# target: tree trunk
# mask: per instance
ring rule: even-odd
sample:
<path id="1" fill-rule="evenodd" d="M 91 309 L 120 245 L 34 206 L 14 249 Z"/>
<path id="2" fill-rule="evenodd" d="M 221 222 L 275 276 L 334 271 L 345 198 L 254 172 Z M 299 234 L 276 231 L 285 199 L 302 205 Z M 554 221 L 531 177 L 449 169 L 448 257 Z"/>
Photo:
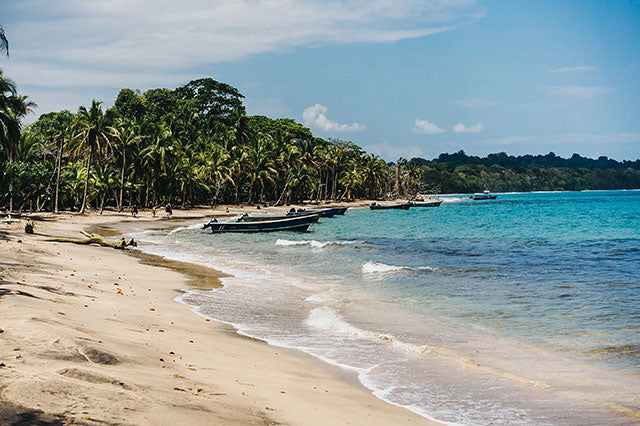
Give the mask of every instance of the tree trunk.
<path id="1" fill-rule="evenodd" d="M 121 179 L 121 184 L 119 197 L 118 206 L 118 210 L 120 213 L 123 209 L 123 197 L 124 183 L 124 179 L 126 160 L 126 156 L 125 147 L 123 146 L 122 160 Z"/>
<path id="2" fill-rule="evenodd" d="M 13 210 L 13 157 L 13 153 L 11 148 L 9 148 L 9 164 L 10 168 L 9 183 L 9 212 L 10 214 Z"/>
<path id="3" fill-rule="evenodd" d="M 64 142 L 64 138 L 61 138 L 57 161 L 57 172 L 56 181 L 55 196 L 54 213 L 59 214 L 59 188 L 61 173 L 61 164 Z"/>
<path id="4" fill-rule="evenodd" d="M 87 169 L 84 188 L 83 197 L 80 213 L 80 214 L 84 214 L 86 206 L 87 196 L 88 185 L 89 181 L 90 169 L 91 164 L 94 151 L 94 147 L 92 143 L 90 150 L 89 159 L 88 157 L 87 165 Z"/>
<path id="5" fill-rule="evenodd" d="M 100 207 L 100 215 L 104 214 L 103 213 L 105 201 L 107 197 L 106 191 L 101 198 Z"/>

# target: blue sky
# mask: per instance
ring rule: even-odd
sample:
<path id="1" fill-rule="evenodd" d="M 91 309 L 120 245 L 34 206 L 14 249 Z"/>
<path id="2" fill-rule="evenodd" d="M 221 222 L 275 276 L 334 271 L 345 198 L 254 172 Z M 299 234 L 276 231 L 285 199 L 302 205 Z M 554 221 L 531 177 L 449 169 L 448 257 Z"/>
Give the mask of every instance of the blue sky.
<path id="1" fill-rule="evenodd" d="M 567 157 L 575 152 L 592 157 L 603 155 L 618 159 L 640 158 L 640 2 L 571 1 L 377 0 L 306 1 L 284 0 L 187 1 L 151 0 L 127 1 L 27 0 L 0 2 L 0 20 L 10 41 L 11 57 L 0 59 L 0 68 L 17 83 L 19 90 L 40 105 L 37 114 L 63 109 L 74 110 L 96 98 L 111 106 L 120 88 L 176 87 L 196 78 L 208 76 L 232 84 L 244 94 L 248 113 L 292 118 L 309 126 L 319 136 L 350 140 L 388 160 L 416 156 L 427 158 L 462 149 L 475 156 L 502 151 L 513 154 L 554 152 Z"/>

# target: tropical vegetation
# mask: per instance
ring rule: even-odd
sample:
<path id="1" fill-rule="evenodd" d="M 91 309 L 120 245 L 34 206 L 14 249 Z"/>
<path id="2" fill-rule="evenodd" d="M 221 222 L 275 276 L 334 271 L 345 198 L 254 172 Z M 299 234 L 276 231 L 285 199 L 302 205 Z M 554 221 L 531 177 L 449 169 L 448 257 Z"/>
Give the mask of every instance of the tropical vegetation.
<path id="1" fill-rule="evenodd" d="M 433 160 L 399 158 L 395 163 L 388 163 L 349 141 L 314 136 L 310 129 L 291 119 L 247 115 L 242 101 L 244 97 L 235 87 L 209 78 L 198 79 L 176 89 L 158 88 L 143 92 L 122 88 L 110 109 L 97 100 L 73 112 L 65 110 L 43 114 L 26 126 L 23 121 L 36 105 L 18 92 L 12 80 L 4 76 L 0 69 L 0 208 L 10 211 L 39 210 L 84 212 L 90 208 L 101 212 L 106 208 L 119 210 L 160 205 L 168 202 L 186 208 L 199 205 L 252 204 L 286 205 L 291 203 L 410 197 L 419 192 L 464 193 L 484 190 L 508 191 L 640 188 L 640 162 L 618 162 L 603 157 L 593 160 L 575 155 L 567 160 L 554 155 L 513 157 L 501 153 L 482 158 L 468 156 L 462 152 L 441 155 Z M 0 47 L 8 52 L 8 43 L 0 43 Z"/>

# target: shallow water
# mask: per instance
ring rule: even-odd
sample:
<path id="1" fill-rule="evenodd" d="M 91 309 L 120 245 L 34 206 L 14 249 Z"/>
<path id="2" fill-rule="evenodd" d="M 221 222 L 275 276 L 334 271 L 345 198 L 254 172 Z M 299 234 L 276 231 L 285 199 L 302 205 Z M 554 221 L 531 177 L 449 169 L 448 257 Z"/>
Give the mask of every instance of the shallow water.
<path id="1" fill-rule="evenodd" d="M 627 413 L 639 413 L 640 401 L 640 191 L 609 191 L 605 192 L 503 194 L 491 201 L 472 201 L 467 198 L 449 197 L 439 208 L 418 208 L 407 211 L 352 209 L 346 215 L 323 219 L 306 233 L 242 234 L 211 234 L 200 229 L 198 224 L 167 231 L 151 231 L 135 234 L 141 250 L 179 260 L 216 267 L 235 276 L 223 279 L 224 288 L 209 291 L 189 290 L 179 298 L 200 313 L 233 325 L 242 333 L 265 340 L 272 344 L 297 348 L 333 364 L 356 371 L 362 383 L 381 398 L 427 417 L 455 424 L 629 424 L 640 421 Z"/>

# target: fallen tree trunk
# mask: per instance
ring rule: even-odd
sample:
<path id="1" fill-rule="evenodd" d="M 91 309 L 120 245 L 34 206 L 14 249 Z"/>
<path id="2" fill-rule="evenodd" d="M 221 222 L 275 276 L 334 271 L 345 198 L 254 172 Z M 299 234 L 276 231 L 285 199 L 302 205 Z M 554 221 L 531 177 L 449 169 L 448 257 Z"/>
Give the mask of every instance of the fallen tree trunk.
<path id="1" fill-rule="evenodd" d="M 101 246 L 106 246 L 111 247 L 115 249 L 119 249 L 126 250 L 128 246 L 138 246 L 134 239 L 127 241 L 123 238 L 118 241 L 112 241 L 108 240 L 104 237 L 98 234 L 90 234 L 81 230 L 81 232 L 87 238 L 83 239 L 57 238 L 52 240 L 58 242 L 65 242 L 77 244 L 98 244 Z"/>

